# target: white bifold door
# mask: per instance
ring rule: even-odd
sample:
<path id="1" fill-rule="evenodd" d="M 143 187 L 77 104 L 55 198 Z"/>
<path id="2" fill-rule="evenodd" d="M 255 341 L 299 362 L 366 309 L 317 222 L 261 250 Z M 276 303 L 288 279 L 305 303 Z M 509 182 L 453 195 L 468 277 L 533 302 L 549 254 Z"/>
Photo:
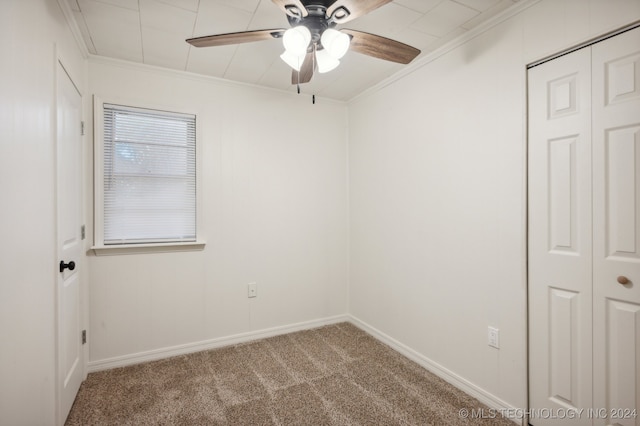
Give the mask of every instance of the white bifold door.
<path id="1" fill-rule="evenodd" d="M 636 28 L 529 69 L 529 378 L 531 425 L 640 425 L 640 256 L 640 28 Z"/>

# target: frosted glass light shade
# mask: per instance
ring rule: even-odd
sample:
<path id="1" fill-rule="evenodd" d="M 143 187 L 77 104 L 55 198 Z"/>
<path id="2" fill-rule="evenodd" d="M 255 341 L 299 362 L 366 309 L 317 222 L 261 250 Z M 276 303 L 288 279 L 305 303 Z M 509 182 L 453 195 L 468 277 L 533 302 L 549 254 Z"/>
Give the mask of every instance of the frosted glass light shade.
<path id="1" fill-rule="evenodd" d="M 316 57 L 318 68 L 318 73 L 325 73 L 330 71 L 334 69 L 339 65 L 340 61 L 334 57 L 328 52 L 324 49 L 316 52 Z"/>
<path id="2" fill-rule="evenodd" d="M 304 61 L 306 54 L 296 55 L 286 50 L 280 57 L 284 62 L 296 71 L 300 71 L 302 65 Z"/>
<path id="3" fill-rule="evenodd" d="M 283 44 L 287 52 L 298 56 L 306 54 L 308 46 L 311 40 L 311 34 L 308 28 L 302 25 L 286 30 L 283 36 Z"/>
<path id="4" fill-rule="evenodd" d="M 349 48 L 350 44 L 350 37 L 346 34 L 331 28 L 324 31 L 321 37 L 321 41 L 322 45 L 327 52 L 336 59 L 340 59 L 345 55 Z"/>

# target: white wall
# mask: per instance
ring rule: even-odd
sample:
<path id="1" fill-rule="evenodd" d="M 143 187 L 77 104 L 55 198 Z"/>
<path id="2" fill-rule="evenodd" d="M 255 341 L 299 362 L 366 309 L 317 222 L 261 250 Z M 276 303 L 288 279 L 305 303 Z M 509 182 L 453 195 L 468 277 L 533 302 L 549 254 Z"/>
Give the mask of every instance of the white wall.
<path id="1" fill-rule="evenodd" d="M 127 101 L 197 110 L 201 125 L 203 196 L 203 236 L 207 243 L 203 251 L 181 253 L 90 256 L 90 368 L 99 368 L 114 362 L 128 362 L 153 351 L 165 351 L 179 346 L 222 339 L 262 330 L 345 315 L 347 308 L 347 146 L 346 104 L 319 99 L 314 106 L 310 97 L 240 85 L 180 73 L 95 58 L 89 64 L 90 92 L 105 97 L 119 97 Z M 248 282 L 257 282 L 258 297 L 247 299 Z"/>
<path id="2" fill-rule="evenodd" d="M 55 102 L 56 56 L 60 57 L 82 91 L 85 84 L 85 64 L 56 0 L 1 0 L 0 5 L 0 198 L 0 236 L 2 240 L 0 263 L 2 274 L 0 287 L 0 425 L 47 425 L 55 422 L 55 290 L 56 286 L 55 199 Z"/>
<path id="3" fill-rule="evenodd" d="M 412 350 L 422 361 L 498 405 L 526 407 L 526 157 L 526 64 L 640 18 L 640 0 L 546 0 L 524 4 L 532 6 L 445 54 L 423 64 L 408 75 L 351 102 L 349 111 L 350 262 L 350 313 L 366 325 Z M 500 350 L 487 346 L 487 326 L 500 328 Z"/>

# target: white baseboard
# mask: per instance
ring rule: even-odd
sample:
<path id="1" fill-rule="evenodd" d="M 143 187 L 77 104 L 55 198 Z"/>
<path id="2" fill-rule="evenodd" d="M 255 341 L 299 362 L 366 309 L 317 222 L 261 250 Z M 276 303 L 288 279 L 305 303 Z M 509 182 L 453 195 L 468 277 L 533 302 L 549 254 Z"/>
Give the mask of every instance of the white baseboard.
<path id="1" fill-rule="evenodd" d="M 88 373 L 131 365 L 202 351 L 233 345 L 289 333 L 310 329 L 341 322 L 346 322 L 351 319 L 347 314 L 330 317 L 283 326 L 270 328 L 192 343 L 163 348 L 94 361 L 90 361 L 87 365 L 87 369 Z"/>
<path id="2" fill-rule="evenodd" d="M 499 398 L 465 379 L 430 359 L 357 318 L 348 314 L 349 322 L 361 329 L 413 361 L 457 388 L 477 399 L 491 409 L 495 409 L 499 412 L 508 413 L 520 412 L 520 409 L 512 406 L 505 401 Z M 524 419 L 512 419 L 514 423 L 524 425 Z"/>

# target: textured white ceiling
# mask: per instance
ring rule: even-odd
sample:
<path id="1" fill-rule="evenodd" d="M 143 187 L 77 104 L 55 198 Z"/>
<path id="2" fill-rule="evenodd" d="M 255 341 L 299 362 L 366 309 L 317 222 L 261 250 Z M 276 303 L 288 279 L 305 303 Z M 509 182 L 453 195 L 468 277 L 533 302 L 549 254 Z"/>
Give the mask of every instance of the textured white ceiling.
<path id="1" fill-rule="evenodd" d="M 240 31 L 289 27 L 286 17 L 271 0 L 67 0 L 88 50 L 92 54 L 191 72 L 285 90 L 297 90 L 291 84 L 291 69 L 278 57 L 284 49 L 278 39 L 230 46 L 195 48 L 184 42 L 186 38 Z M 509 7 L 519 0 L 396 0 L 368 14 L 339 27 L 350 28 L 380 35 L 414 46 L 422 51 L 418 59 Z M 348 100 L 401 69 L 402 65 L 350 52 L 342 60 L 338 68 L 326 74 L 315 74 L 312 81 L 301 88 L 304 92 L 339 100 Z"/>

